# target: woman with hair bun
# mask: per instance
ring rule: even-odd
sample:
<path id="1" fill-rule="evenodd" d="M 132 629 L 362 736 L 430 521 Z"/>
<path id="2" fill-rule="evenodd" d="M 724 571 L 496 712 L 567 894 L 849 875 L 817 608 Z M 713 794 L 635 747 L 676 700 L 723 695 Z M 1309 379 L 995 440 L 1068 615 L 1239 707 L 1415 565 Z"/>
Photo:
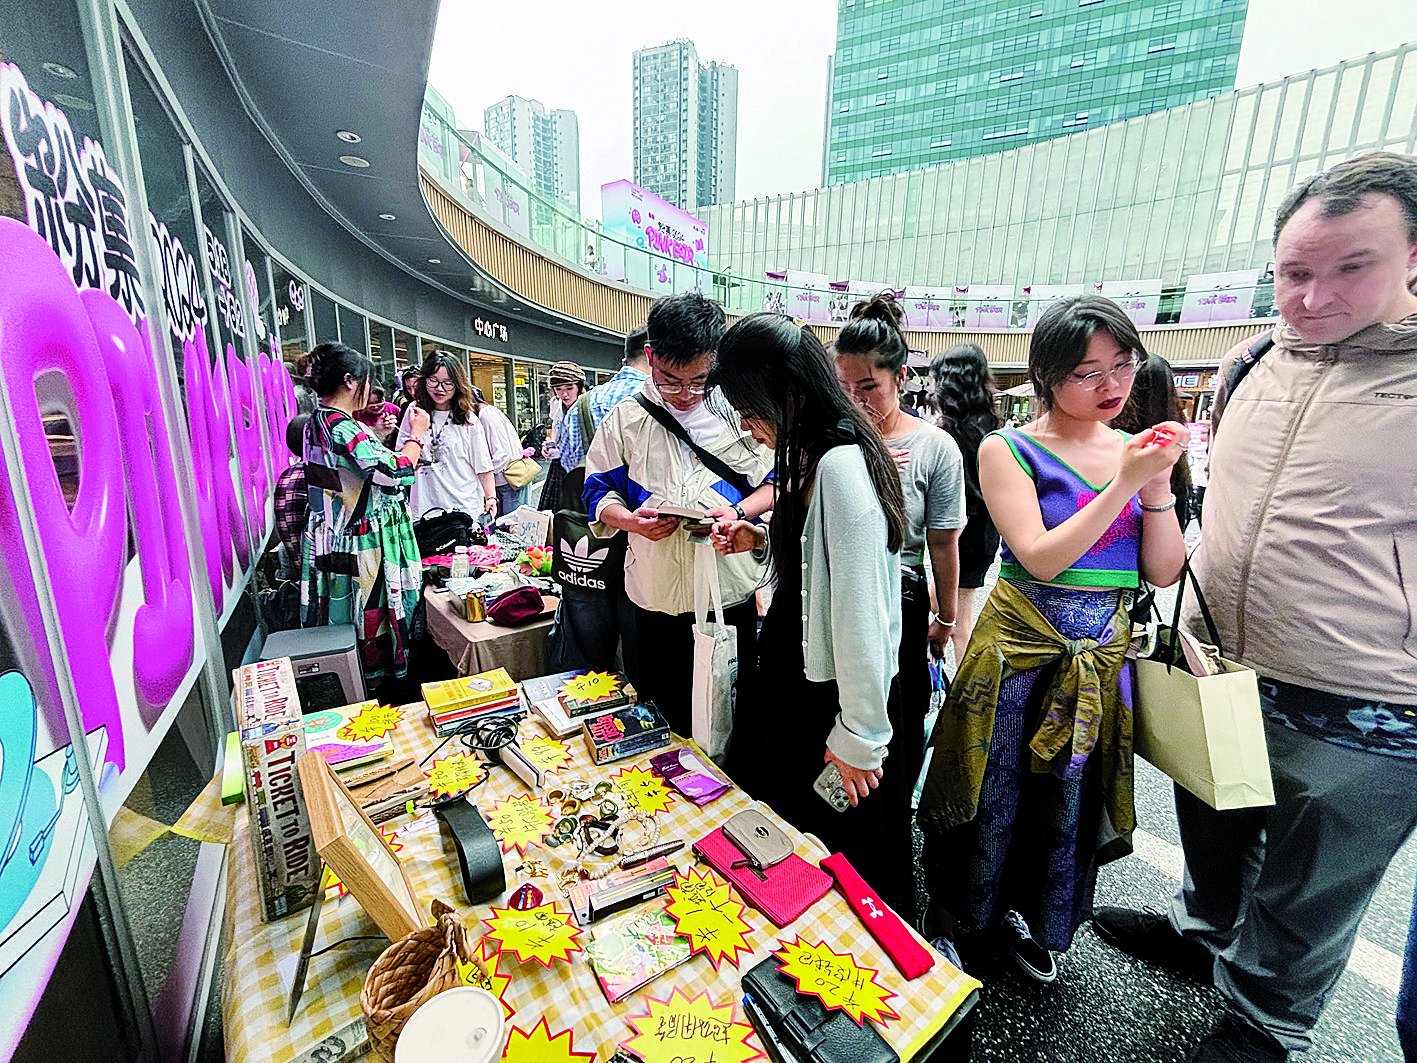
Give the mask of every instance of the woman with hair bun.
<path id="1" fill-rule="evenodd" d="M 907 529 L 900 559 L 902 571 L 902 631 L 898 659 L 904 717 L 915 741 L 901 750 L 903 759 L 892 767 L 916 777 L 921 769 L 925 742 L 924 727 L 931 693 L 930 660 L 943 657 L 945 646 L 957 622 L 958 536 L 965 519 L 963 467 L 958 447 L 948 433 L 903 409 L 902 395 L 907 373 L 908 350 L 902 331 L 905 316 L 893 293 L 888 291 L 854 305 L 833 346 L 835 372 L 843 388 L 883 438 L 896 458 L 904 495 Z M 937 605 L 933 611 L 926 573 L 927 557 Z"/>
<path id="2" fill-rule="evenodd" d="M 422 568 L 407 498 L 429 426 L 428 411 L 415 407 L 409 411 L 410 436 L 397 453 L 384 447 L 354 415 L 368 405 L 373 365 L 365 356 L 342 344 L 321 344 L 312 353 L 311 383 L 319 398 L 319 408 L 306 427 L 304 446 L 310 513 L 303 544 L 302 585 L 302 624 L 307 627 L 351 623 L 355 628 L 367 680 L 404 676 L 408 670 L 409 624 L 422 591 Z"/>
<path id="3" fill-rule="evenodd" d="M 932 361 L 930 369 L 940 427 L 954 439 L 963 458 L 966 524 L 959 538 L 959 582 L 956 624 L 951 633 L 956 662 L 963 660 L 974 625 L 976 591 L 984 585 L 986 575 L 998 552 L 1000 538 L 986 507 L 980 485 L 978 455 L 983 438 L 1000 426 L 994 406 L 995 390 L 992 375 L 982 349 L 974 344 L 957 344 L 945 350 Z"/>

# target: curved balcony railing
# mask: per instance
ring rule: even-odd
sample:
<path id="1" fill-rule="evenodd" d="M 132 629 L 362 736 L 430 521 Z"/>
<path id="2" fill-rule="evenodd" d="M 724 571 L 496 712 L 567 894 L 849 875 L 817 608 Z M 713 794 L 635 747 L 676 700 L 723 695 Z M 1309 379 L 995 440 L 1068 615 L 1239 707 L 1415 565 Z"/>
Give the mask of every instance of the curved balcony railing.
<path id="1" fill-rule="evenodd" d="M 880 289 L 861 282 L 789 283 L 791 274 L 738 277 L 729 270 L 691 264 L 652 248 L 648 236 L 631 242 L 554 197 L 543 194 L 497 150 L 484 147 L 480 136 L 459 131 L 435 108 L 425 106 L 419 138 L 419 160 L 429 207 L 466 252 L 512 291 L 540 305 L 622 333 L 642 324 L 652 299 L 669 292 L 697 289 L 719 301 L 731 316 L 771 308 L 805 320 L 828 337 L 846 317 L 851 303 Z M 1240 336 L 1273 319 L 1273 281 L 1188 294 L 1184 286 L 1101 285 L 1099 289 L 1122 304 L 1144 330 L 1220 326 L 1202 343 L 1183 343 L 1152 334 L 1147 342 L 1165 356 L 1204 357 L 1233 333 Z M 924 349 L 935 350 L 959 339 L 958 333 L 1025 336 L 1047 303 L 1061 295 L 1064 285 L 1034 290 L 1011 286 L 945 286 L 902 288 L 910 338 Z M 1023 345 L 1005 341 L 997 346 L 1023 349 Z"/>

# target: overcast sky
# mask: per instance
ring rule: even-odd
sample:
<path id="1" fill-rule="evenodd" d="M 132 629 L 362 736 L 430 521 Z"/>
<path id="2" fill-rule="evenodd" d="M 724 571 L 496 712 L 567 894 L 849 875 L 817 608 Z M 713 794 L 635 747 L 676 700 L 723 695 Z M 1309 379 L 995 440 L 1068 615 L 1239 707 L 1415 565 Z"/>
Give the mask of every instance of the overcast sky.
<path id="1" fill-rule="evenodd" d="M 443 0 L 430 70 L 430 82 L 450 101 L 463 125 L 481 129 L 483 108 L 511 93 L 540 100 L 550 108 L 573 108 L 579 119 L 583 213 L 598 218 L 600 184 L 632 176 L 632 51 L 680 36 L 694 40 L 700 59 L 730 62 L 740 70 L 737 199 L 815 188 L 820 182 L 827 57 L 835 47 L 836 0 L 792 0 L 784 5 L 754 0 L 715 0 L 711 3 L 620 0 L 613 6 L 576 0 L 526 0 L 520 3 L 486 4 L 465 0 Z M 1236 85 L 1243 87 L 1417 39 L 1417 4 L 1408 0 L 1251 0 Z"/>

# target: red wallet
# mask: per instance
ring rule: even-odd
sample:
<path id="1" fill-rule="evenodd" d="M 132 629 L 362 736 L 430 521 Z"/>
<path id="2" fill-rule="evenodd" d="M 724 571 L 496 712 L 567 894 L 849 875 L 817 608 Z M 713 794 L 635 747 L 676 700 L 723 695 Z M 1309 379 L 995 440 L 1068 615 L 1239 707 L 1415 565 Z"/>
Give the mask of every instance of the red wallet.
<path id="1" fill-rule="evenodd" d="M 834 886 L 832 877 L 794 853 L 762 872 L 762 876 L 744 861 L 744 853 L 718 828 L 693 845 L 694 851 L 732 884 L 752 906 L 765 914 L 778 928 L 792 923 Z"/>

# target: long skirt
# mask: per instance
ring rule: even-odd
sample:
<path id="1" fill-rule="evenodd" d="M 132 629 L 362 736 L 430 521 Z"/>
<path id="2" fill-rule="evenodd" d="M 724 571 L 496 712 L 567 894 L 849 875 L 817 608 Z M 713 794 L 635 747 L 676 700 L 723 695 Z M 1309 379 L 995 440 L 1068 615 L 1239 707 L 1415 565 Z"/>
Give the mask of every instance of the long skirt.
<path id="1" fill-rule="evenodd" d="M 407 510 L 390 507 L 376 524 L 372 518 L 359 533 L 336 534 L 313 512 L 305 534 L 302 571 L 302 626 L 354 625 L 366 680 L 406 676 L 409 666 L 410 627 L 422 592 L 422 563 Z"/>
<path id="2" fill-rule="evenodd" d="M 975 819 L 939 835 L 926 834 L 925 867 L 928 892 L 955 918 L 958 934 L 967 939 L 995 929 L 1006 911 L 1018 910 L 1039 943 L 1054 951 L 1067 950 L 1078 927 L 1091 917 L 1097 869 L 1097 843 L 1104 816 L 1104 795 L 1098 758 L 1091 758 L 1079 776 L 1070 780 L 1032 771 L 1029 744 L 1042 719 L 1042 699 L 1056 668 L 1047 666 L 1007 675 L 1001 684 L 992 740 Z M 1065 638 L 1094 638 L 1103 632 L 1117 608 L 1120 592 L 1092 591 L 1021 582 L 1013 583 Z M 1123 703 L 1131 710 L 1130 666 L 1122 672 Z"/>

